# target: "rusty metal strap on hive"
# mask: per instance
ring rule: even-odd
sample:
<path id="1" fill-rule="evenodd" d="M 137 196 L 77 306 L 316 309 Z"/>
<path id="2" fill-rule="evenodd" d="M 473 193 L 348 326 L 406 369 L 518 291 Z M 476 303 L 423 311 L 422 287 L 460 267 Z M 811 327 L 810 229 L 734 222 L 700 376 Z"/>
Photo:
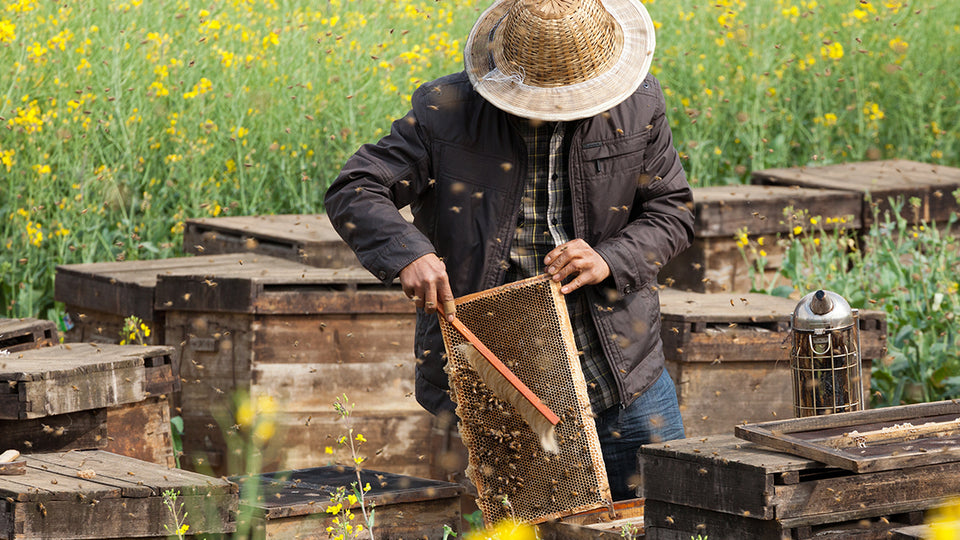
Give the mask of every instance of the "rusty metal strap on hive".
<path id="1" fill-rule="evenodd" d="M 568 314 L 558 285 L 543 275 L 460 298 L 457 302 L 457 317 L 525 384 L 561 419 L 555 429 L 561 453 L 552 456 L 543 451 L 538 438 L 511 405 L 498 399 L 481 381 L 457 346 L 466 341 L 453 326 L 441 319 L 441 327 L 447 352 L 449 378 L 460 422 L 460 434 L 469 454 L 468 475 L 478 489 L 478 504 L 488 525 L 510 517 L 535 523 L 609 505 L 610 493 L 597 434 Z"/>

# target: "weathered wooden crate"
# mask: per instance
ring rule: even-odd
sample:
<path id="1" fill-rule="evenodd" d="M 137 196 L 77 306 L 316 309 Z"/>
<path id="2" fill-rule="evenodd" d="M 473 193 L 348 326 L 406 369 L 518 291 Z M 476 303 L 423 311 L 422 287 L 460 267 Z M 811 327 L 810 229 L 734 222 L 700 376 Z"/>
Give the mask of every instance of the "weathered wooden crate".
<path id="1" fill-rule="evenodd" d="M 238 216 L 189 219 L 185 221 L 183 248 L 186 253 L 199 254 L 215 254 L 245 252 L 259 253 L 322 268 L 338 268 L 359 267 L 360 263 L 350 248 L 340 237 L 325 214 L 288 214 L 282 215 Z M 401 213 L 409 222 L 413 219 L 409 207 L 401 208 Z"/>
<path id="2" fill-rule="evenodd" d="M 665 289 L 660 292 L 661 330 L 667 369 L 675 382 L 687 437 L 726 433 L 731 434 L 736 424 L 794 417 L 789 347 L 791 342 L 790 321 L 797 302 L 789 299 L 756 293 L 696 293 Z M 870 396 L 870 370 L 873 362 L 882 359 L 886 350 L 887 327 L 885 314 L 880 311 L 860 311 L 861 356 L 864 396 Z"/>
<path id="3" fill-rule="evenodd" d="M 700 292 L 749 291 L 751 287 L 748 275 L 748 266 L 737 244 L 739 234 L 745 228 L 753 246 L 763 236 L 764 242 L 762 248 L 767 254 L 765 273 L 768 280 L 778 271 L 782 263 L 783 248 L 776 243 L 777 236 L 785 237 L 795 224 L 784 216 L 784 209 L 807 210 L 810 216 L 822 216 L 821 226 L 827 231 L 840 227 L 856 230 L 861 228 L 861 197 L 854 193 L 811 188 L 750 185 L 736 185 L 694 188 L 695 217 L 695 236 L 691 247 L 664 266 L 660 273 L 660 281 L 678 289 Z"/>
<path id="4" fill-rule="evenodd" d="M 427 448 L 433 418 L 419 407 L 413 396 L 413 347 L 415 308 L 398 287 L 386 287 L 362 269 L 320 269 L 266 256 L 238 268 L 212 265 L 193 275 L 162 275 L 157 283 L 156 306 L 165 313 L 165 342 L 177 344 L 183 387 L 180 410 L 184 419 L 184 452 L 204 461 L 220 474 L 229 473 L 224 457 L 228 449 L 217 417 L 236 392 L 248 394 L 255 400 L 267 395 L 277 402 L 276 454 L 266 456 L 269 470 L 304 468 L 328 464 L 323 448 L 333 446 L 339 459 L 347 457 L 334 441 L 349 428 L 333 410 L 334 401 L 345 393 L 354 407 L 349 423 L 369 441 L 365 445 L 370 467 L 422 477 L 429 475 L 431 455 Z"/>
<path id="5" fill-rule="evenodd" d="M 0 318 L 0 351 L 5 351 L 9 353 L 54 345 L 59 341 L 57 326 L 51 321 L 32 318 L 12 319 Z"/>
<path id="6" fill-rule="evenodd" d="M 103 449 L 169 466 L 175 464 L 170 429 L 170 408 L 167 396 L 180 387 L 172 361 L 172 347 L 72 343 L 13 353 L 0 359 L 0 381 L 5 382 L 0 389 L 0 447 L 18 449 L 25 453 L 88 449 Z"/>
<path id="7" fill-rule="evenodd" d="M 889 199 L 901 199 L 904 204 L 914 197 L 920 200 L 920 206 L 916 213 L 905 211 L 903 217 L 912 223 L 927 222 L 946 223 L 948 216 L 960 209 L 952 193 L 960 187 L 960 168 L 903 160 L 882 160 L 822 166 L 766 169 L 752 172 L 752 183 L 759 184 L 829 189 L 837 193 L 852 193 L 860 197 L 862 208 L 861 214 L 864 227 L 869 227 L 874 221 L 874 205 L 876 205 L 882 220 L 884 212 L 890 209 Z"/>
<path id="8" fill-rule="evenodd" d="M 151 345 L 163 345 L 163 312 L 154 309 L 154 292 L 158 276 L 180 272 L 193 273 L 210 266 L 223 267 L 256 260 L 256 256 L 219 255 L 215 256 L 186 257 L 152 260 L 62 265 L 56 267 L 54 299 L 63 303 L 73 325 L 66 333 L 67 341 L 86 342 L 119 343 L 124 337 L 121 332 L 126 318 L 132 316 L 140 318 L 152 331 L 145 341 Z"/>
<path id="9" fill-rule="evenodd" d="M 277 539 L 326 540 L 330 537 L 326 531 L 334 516 L 325 510 L 333 505 L 331 496 L 341 487 L 352 493 L 351 485 L 358 482 L 352 467 L 328 466 L 249 476 L 231 477 L 247 491 L 249 482 L 256 482 L 258 497 L 255 503 L 242 502 L 240 519 L 250 519 L 250 524 L 239 522 L 239 529 L 249 528 L 253 539 Z M 371 490 L 365 494 L 366 509 L 375 511 L 374 536 L 379 540 L 419 539 L 440 540 L 444 538 L 444 525 L 455 533 L 460 533 L 461 517 L 460 497 L 464 488 L 457 484 L 365 469 L 361 473 L 361 487 L 369 483 Z M 359 503 L 351 505 L 347 502 L 343 504 L 355 514 L 354 524 L 363 524 L 363 518 Z"/>
<path id="10" fill-rule="evenodd" d="M 253 252 L 324 268 L 340 268 L 360 266 L 359 262 L 352 251 L 336 232 L 325 214 L 241 216 L 191 219 L 185 221 L 183 248 L 185 252 L 195 254 L 218 254 L 242 252 Z"/>
<path id="11" fill-rule="evenodd" d="M 640 454 L 645 502 L 645 531 L 648 539 L 688 539 L 699 534 L 711 539 L 846 538 L 889 539 L 890 529 L 919 522 L 924 511 L 960 494 L 960 461 L 858 474 L 794 455 L 777 452 L 726 434 L 645 445 Z"/>
<path id="12" fill-rule="evenodd" d="M 185 524 L 189 526 L 188 534 L 227 533 L 234 531 L 238 500 L 237 486 L 229 481 L 158 465 L 100 450 L 25 455 L 26 474 L 15 476 L 0 476 L 0 538 L 21 540 L 54 538 L 63 539 L 169 538 L 176 528 L 171 511 L 164 505 L 164 491 L 178 492 L 176 506 L 186 513 Z"/>

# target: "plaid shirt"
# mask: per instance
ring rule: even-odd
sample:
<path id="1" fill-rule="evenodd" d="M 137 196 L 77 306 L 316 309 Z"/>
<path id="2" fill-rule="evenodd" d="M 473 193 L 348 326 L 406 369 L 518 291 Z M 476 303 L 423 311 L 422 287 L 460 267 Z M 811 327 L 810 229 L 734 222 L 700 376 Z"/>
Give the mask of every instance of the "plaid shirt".
<path id="1" fill-rule="evenodd" d="M 510 254 L 510 265 L 506 277 L 508 282 L 542 274 L 546 271 L 543 260 L 549 251 L 573 238 L 572 207 L 564 147 L 565 123 L 534 123 L 519 119 L 516 124 L 524 138 L 528 151 L 528 169 L 521 210 Z M 620 403 L 615 380 L 603 352 L 596 329 L 587 310 L 585 295 L 575 292 L 565 296 L 578 350 L 581 354 L 581 364 L 594 414 L 598 414 Z"/>

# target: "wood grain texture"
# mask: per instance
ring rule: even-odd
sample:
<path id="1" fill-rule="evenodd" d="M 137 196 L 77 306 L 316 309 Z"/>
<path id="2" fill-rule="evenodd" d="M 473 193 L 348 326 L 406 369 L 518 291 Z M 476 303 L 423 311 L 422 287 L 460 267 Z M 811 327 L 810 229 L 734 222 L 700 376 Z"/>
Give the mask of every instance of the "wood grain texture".
<path id="1" fill-rule="evenodd" d="M 960 439 L 955 431 L 927 433 L 917 437 L 909 436 L 909 430 L 901 431 L 905 436 L 901 439 L 867 441 L 861 446 L 838 448 L 834 441 L 846 437 L 854 437 L 856 432 L 866 432 L 899 426 L 904 424 L 921 425 L 927 422 L 939 422 L 945 425 L 960 421 L 960 402 L 952 400 L 794 419 L 737 426 L 734 431 L 738 437 L 754 441 L 785 451 L 801 454 L 834 466 L 857 472 L 873 472 L 949 462 L 960 460 Z"/>
<path id="2" fill-rule="evenodd" d="M 860 194 L 863 198 L 863 224 L 866 228 L 874 222 L 874 205 L 882 218 L 884 212 L 891 209 L 888 198 L 900 198 L 905 204 L 912 196 L 920 200 L 920 207 L 916 213 L 905 212 L 903 217 L 916 225 L 919 221 L 945 223 L 950 213 L 957 211 L 957 202 L 949 194 L 960 186 L 960 169 L 905 160 L 886 160 L 881 161 L 849 163 L 815 167 L 780 168 L 754 171 L 751 182 L 755 184 L 764 184 L 821 188 Z"/>
<path id="3" fill-rule="evenodd" d="M 163 538 L 169 533 L 162 526 L 169 523 L 169 511 L 163 504 L 162 493 L 169 489 L 180 492 L 178 500 L 188 512 L 187 520 L 191 532 L 225 533 L 233 530 L 233 518 L 238 502 L 236 486 L 224 480 L 181 471 L 102 451 L 79 451 L 66 453 L 26 455 L 27 473 L 12 481 L 0 476 L 0 495 L 6 500 L 0 514 L 0 532 L 6 532 L 9 538 L 28 539 L 51 538 L 68 539 L 144 537 Z"/>
<path id="4" fill-rule="evenodd" d="M 244 508 L 251 513 L 256 531 L 255 538 L 328 538 L 325 530 L 333 516 L 326 513 L 332 491 L 339 486 L 347 486 L 357 481 L 353 468 L 332 466 L 302 469 L 252 476 L 231 478 L 240 485 L 250 482 L 258 483 L 263 497 Z M 376 511 L 375 535 L 377 539 L 424 538 L 432 540 L 443 538 L 443 525 L 448 525 L 457 533 L 460 529 L 460 498 L 463 488 L 456 484 L 379 471 L 375 469 L 364 469 L 361 474 L 361 483 L 370 484 L 371 489 L 366 495 L 366 503 Z M 353 505 L 354 514 L 360 515 L 358 507 Z"/>
<path id="5" fill-rule="evenodd" d="M 736 236 L 743 227 L 752 235 L 766 235 L 789 232 L 791 225 L 784 217 L 784 210 L 789 207 L 799 210 L 807 210 L 810 216 L 821 216 L 825 218 L 848 218 L 845 224 L 846 228 L 859 229 L 861 225 L 861 197 L 853 192 L 838 193 L 833 190 L 791 186 L 765 185 L 735 185 L 731 186 L 697 187 L 693 189 L 695 205 L 695 236 L 699 238 L 720 238 L 729 239 Z"/>
<path id="6" fill-rule="evenodd" d="M 214 254 L 244 252 L 259 253 L 319 267 L 330 268 L 359 267 L 360 263 L 349 247 L 337 234 L 326 215 L 322 214 L 305 215 L 239 216 L 233 217 L 188 219 L 185 223 L 183 246 L 186 253 L 201 254 Z"/>

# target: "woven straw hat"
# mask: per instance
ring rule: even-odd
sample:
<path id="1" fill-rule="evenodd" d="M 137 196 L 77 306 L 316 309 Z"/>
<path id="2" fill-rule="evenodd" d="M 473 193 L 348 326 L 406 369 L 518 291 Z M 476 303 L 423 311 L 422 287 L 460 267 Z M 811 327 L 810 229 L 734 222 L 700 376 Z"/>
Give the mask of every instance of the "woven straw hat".
<path id="1" fill-rule="evenodd" d="M 569 0 L 498 0 L 481 15 L 468 37 L 464 55 L 467 74 L 475 89 L 496 107 L 522 117 L 548 121 L 562 121 L 589 117 L 610 109 L 633 93 L 649 72 L 655 45 L 654 25 L 640 0 Z"/>

